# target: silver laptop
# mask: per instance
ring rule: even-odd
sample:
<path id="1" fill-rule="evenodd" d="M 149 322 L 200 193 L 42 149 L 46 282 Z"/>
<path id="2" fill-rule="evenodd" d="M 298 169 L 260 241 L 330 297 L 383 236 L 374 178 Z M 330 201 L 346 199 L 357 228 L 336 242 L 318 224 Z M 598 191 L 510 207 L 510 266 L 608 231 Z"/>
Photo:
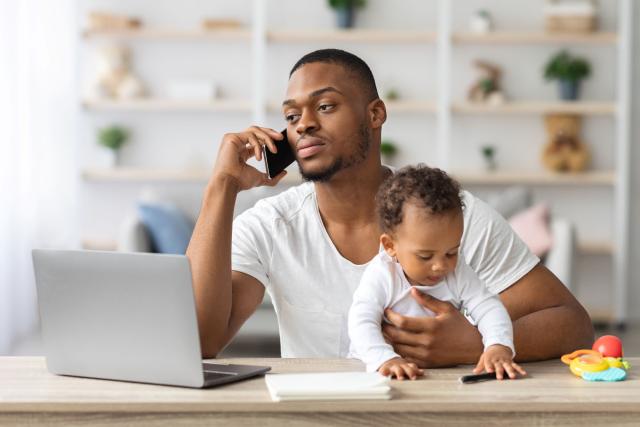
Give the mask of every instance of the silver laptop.
<path id="1" fill-rule="evenodd" d="M 270 367 L 202 363 L 189 260 L 185 256 L 92 251 L 34 250 L 33 256 L 43 339 L 48 369 L 55 374 L 200 388 L 229 383 L 269 372 Z"/>

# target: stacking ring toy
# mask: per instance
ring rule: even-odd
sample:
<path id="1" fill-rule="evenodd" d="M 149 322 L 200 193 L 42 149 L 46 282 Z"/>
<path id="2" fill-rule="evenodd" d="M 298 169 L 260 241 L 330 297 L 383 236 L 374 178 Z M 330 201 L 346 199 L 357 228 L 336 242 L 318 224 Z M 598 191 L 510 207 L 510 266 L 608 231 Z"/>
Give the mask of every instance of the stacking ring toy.
<path id="1" fill-rule="evenodd" d="M 626 379 L 626 371 L 629 367 L 629 364 L 621 358 L 603 357 L 599 351 L 582 349 L 562 356 L 561 361 L 569 366 L 571 373 L 588 381 L 620 381 Z"/>

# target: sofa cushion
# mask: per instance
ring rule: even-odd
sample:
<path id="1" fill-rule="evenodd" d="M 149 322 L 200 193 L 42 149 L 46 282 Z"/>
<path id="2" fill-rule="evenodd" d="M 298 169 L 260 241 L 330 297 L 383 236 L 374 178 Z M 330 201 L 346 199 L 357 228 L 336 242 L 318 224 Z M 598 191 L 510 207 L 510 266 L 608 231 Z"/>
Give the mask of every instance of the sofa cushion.
<path id="1" fill-rule="evenodd" d="M 148 231 L 154 251 L 159 253 L 178 254 L 183 254 L 185 253 L 194 228 L 194 222 L 186 217 L 175 205 L 167 203 L 150 204 L 142 203 L 138 207 L 138 213 L 141 219 Z"/>
<path id="2" fill-rule="evenodd" d="M 523 211 L 531 206 L 531 192 L 528 188 L 521 186 L 514 186 L 508 188 L 503 191 L 497 192 L 486 197 L 486 202 L 492 207 L 501 215 L 506 219 L 508 219 L 517 213 Z"/>
<path id="3" fill-rule="evenodd" d="M 540 203 L 514 215 L 509 219 L 509 223 L 515 232 L 536 256 L 543 257 L 553 247 L 553 238 L 550 226 L 550 213 L 549 208 L 545 203 Z"/>
<path id="4" fill-rule="evenodd" d="M 153 252 L 153 247 L 148 229 L 142 221 L 137 213 L 133 213 L 128 215 L 120 229 L 117 244 L 117 250 L 125 252 Z"/>

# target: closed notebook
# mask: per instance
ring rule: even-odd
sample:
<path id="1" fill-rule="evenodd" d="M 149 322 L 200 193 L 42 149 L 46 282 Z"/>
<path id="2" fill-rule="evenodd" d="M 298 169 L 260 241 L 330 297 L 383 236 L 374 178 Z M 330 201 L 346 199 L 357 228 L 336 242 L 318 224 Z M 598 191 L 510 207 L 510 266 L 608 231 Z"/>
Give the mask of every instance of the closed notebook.
<path id="1" fill-rule="evenodd" d="M 284 374 L 270 374 L 265 377 L 266 384 L 271 396 L 274 401 L 315 400 L 377 399 L 387 400 L 391 398 L 389 380 L 390 379 L 376 372 L 372 373 L 360 372 L 340 372 L 334 373 Z"/>

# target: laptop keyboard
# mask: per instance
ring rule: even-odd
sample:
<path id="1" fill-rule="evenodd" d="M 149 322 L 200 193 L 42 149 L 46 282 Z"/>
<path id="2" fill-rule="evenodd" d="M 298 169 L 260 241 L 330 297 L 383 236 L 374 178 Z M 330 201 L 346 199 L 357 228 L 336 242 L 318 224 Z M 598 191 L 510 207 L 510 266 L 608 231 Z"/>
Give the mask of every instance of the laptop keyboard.
<path id="1" fill-rule="evenodd" d="M 214 371 L 209 371 L 205 370 L 204 373 L 204 377 L 207 382 L 224 378 L 232 377 L 236 376 L 236 374 L 230 373 L 225 373 Z"/>

